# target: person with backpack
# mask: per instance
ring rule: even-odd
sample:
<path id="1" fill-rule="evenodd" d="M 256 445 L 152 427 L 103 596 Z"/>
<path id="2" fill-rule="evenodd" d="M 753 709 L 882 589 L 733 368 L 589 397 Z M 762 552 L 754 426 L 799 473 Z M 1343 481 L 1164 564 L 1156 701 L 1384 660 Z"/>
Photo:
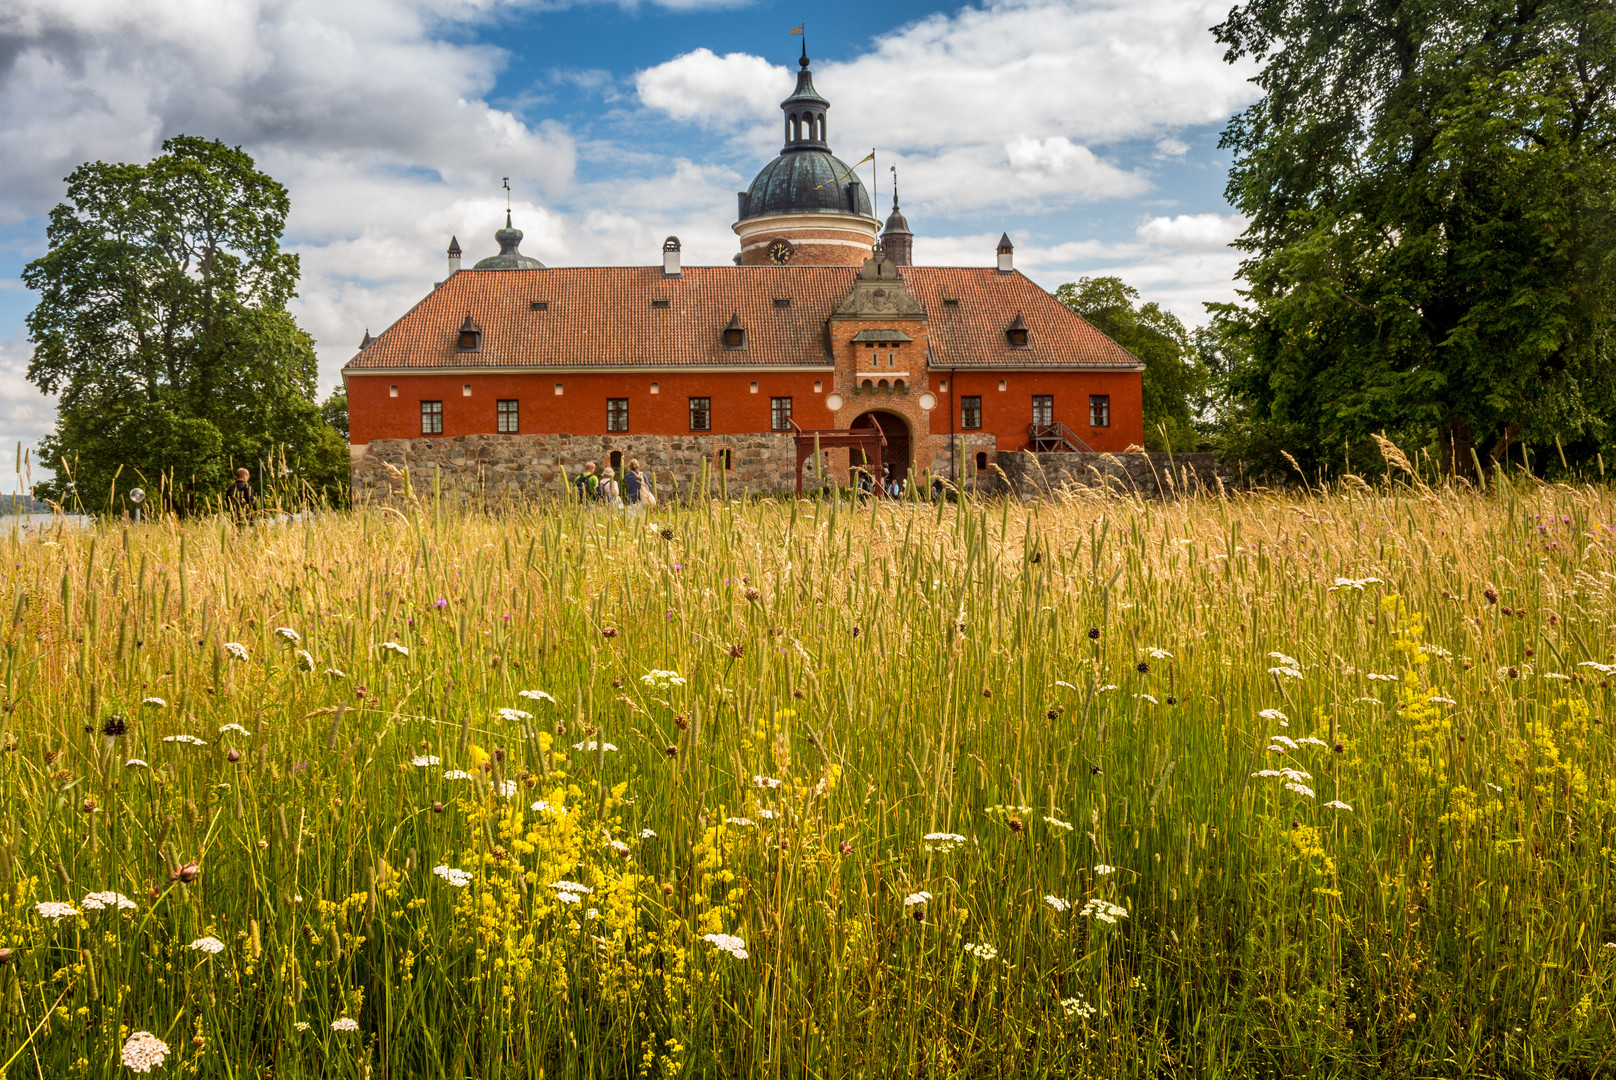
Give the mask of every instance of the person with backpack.
<path id="1" fill-rule="evenodd" d="M 609 466 L 600 471 L 599 481 L 595 488 L 595 500 L 612 507 L 618 507 L 622 505 L 618 486 L 614 472 Z"/>
<path id="2" fill-rule="evenodd" d="M 259 501 L 250 485 L 250 471 L 245 468 L 237 468 L 234 482 L 227 490 L 224 497 L 225 510 L 239 520 L 246 518 L 259 507 Z"/>
<path id="3" fill-rule="evenodd" d="M 575 484 L 579 501 L 587 505 L 595 501 L 599 478 L 596 474 L 596 462 L 590 461 L 585 463 L 583 471 L 576 480 Z"/>
<path id="4" fill-rule="evenodd" d="M 656 506 L 656 496 L 637 459 L 630 459 L 623 481 L 624 498 L 630 513 Z"/>

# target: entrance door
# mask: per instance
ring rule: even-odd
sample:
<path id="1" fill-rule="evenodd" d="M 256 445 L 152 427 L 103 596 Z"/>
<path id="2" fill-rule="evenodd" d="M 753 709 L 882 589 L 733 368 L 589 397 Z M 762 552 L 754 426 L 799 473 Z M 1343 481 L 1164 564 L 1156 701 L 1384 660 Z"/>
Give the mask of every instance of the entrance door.
<path id="1" fill-rule="evenodd" d="M 861 415 L 849 425 L 853 430 L 879 428 L 887 442 L 882 452 L 883 464 L 888 467 L 892 478 L 899 481 L 905 480 L 910 469 L 911 452 L 909 430 L 906 421 L 897 414 L 885 411 L 872 411 Z M 854 465 L 861 463 L 861 455 L 858 450 L 850 451 Z"/>

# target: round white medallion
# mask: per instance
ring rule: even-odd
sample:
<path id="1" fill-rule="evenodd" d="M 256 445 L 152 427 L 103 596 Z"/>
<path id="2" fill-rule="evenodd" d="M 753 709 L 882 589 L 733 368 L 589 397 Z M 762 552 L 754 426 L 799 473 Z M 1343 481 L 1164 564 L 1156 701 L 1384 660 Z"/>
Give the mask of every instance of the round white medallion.
<path id="1" fill-rule="evenodd" d="M 841 395 L 833 392 L 825 398 L 825 404 L 828 409 L 834 412 L 840 410 L 844 403 L 843 399 Z"/>
<path id="2" fill-rule="evenodd" d="M 929 392 L 925 392 L 919 396 L 918 403 L 921 409 L 925 411 L 930 411 L 935 407 L 937 402 L 935 396 Z"/>

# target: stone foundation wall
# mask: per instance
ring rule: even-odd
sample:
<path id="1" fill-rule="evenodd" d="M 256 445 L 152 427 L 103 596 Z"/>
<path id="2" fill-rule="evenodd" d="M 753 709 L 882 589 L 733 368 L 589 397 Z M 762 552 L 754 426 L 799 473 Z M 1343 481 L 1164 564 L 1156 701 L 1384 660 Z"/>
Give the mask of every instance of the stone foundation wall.
<path id="1" fill-rule="evenodd" d="M 1049 497 L 1069 488 L 1098 489 L 1156 497 L 1162 494 L 1216 494 L 1220 479 L 1225 486 L 1234 486 L 1237 478 L 1234 468 L 1220 465 L 1210 453 L 1171 454 L 1163 453 L 1035 453 L 1020 451 L 994 454 L 996 468 L 978 477 L 977 490 L 985 494 L 1011 493 L 1023 499 Z"/>
<path id="2" fill-rule="evenodd" d="M 636 457 L 660 494 L 687 497 L 700 483 L 705 464 L 712 496 L 725 489 L 731 496 L 795 491 L 795 447 L 790 434 L 763 433 L 731 436 L 689 435 L 576 436 L 563 434 L 489 435 L 373 441 L 367 445 L 351 447 L 351 472 L 354 503 L 391 501 L 403 497 L 406 471 L 416 496 L 430 496 L 436 487 L 448 499 L 483 505 L 567 496 L 587 460 L 605 469 L 614 450 L 620 452 L 623 466 Z M 719 452 L 729 449 L 731 466 L 721 481 Z"/>

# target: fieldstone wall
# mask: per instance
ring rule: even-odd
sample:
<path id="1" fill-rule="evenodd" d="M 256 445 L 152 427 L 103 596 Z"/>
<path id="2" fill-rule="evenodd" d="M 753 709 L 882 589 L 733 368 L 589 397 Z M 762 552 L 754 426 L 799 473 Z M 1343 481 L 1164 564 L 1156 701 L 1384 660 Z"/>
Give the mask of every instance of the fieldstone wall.
<path id="1" fill-rule="evenodd" d="M 480 434 L 455 437 L 380 440 L 350 448 L 354 503 L 392 501 L 403 496 L 407 480 L 416 497 L 430 496 L 436 490 L 448 499 L 481 505 L 571 496 L 571 485 L 588 460 L 606 468 L 616 450 L 624 463 L 637 458 L 661 496 L 676 490 L 681 498 L 700 485 L 705 464 L 710 494 L 741 495 L 795 491 L 795 447 L 790 434 L 761 433 L 729 436 L 697 435 L 663 436 L 657 435 L 577 436 L 562 434 L 504 435 Z M 723 470 L 719 452 L 730 451 L 730 469 Z"/>
<path id="2" fill-rule="evenodd" d="M 1049 497 L 1069 488 L 1100 489 L 1148 496 L 1217 493 L 1220 479 L 1224 486 L 1234 486 L 1238 478 L 1233 468 L 1219 464 L 1210 453 L 1171 454 L 1163 453 L 1035 453 L 1020 451 L 995 454 L 996 468 L 978 477 L 977 489 L 984 493 L 1011 493 L 1023 499 Z"/>

